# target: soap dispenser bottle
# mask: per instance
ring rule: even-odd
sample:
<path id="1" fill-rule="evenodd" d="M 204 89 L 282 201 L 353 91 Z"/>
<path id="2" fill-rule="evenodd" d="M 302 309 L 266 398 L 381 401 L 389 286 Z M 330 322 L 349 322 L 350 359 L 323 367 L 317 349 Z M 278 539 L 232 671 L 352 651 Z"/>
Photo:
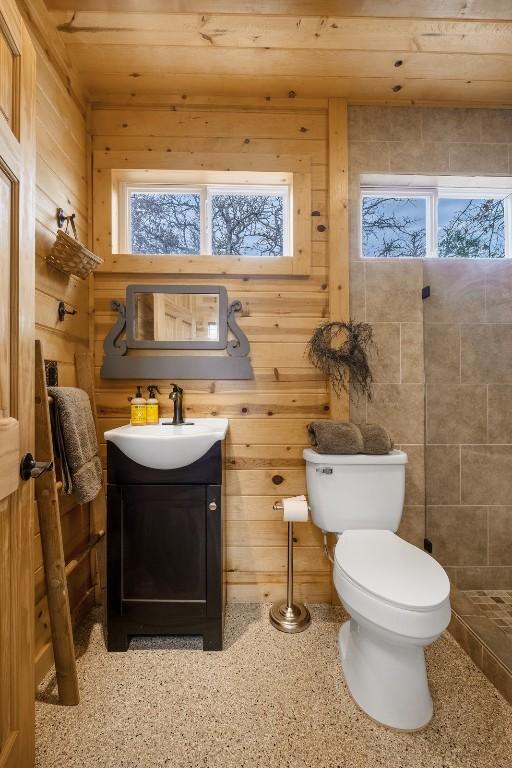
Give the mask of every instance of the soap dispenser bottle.
<path id="1" fill-rule="evenodd" d="M 159 402 L 156 396 L 156 392 L 160 392 L 157 385 L 149 385 L 148 388 L 149 396 L 146 402 L 146 423 L 156 425 L 159 423 Z"/>
<path id="2" fill-rule="evenodd" d="M 137 390 L 135 395 L 131 401 L 131 416 L 130 420 L 132 425 L 136 426 L 139 425 L 145 425 L 147 420 L 146 413 L 146 401 L 142 394 L 140 385 L 137 385 Z"/>

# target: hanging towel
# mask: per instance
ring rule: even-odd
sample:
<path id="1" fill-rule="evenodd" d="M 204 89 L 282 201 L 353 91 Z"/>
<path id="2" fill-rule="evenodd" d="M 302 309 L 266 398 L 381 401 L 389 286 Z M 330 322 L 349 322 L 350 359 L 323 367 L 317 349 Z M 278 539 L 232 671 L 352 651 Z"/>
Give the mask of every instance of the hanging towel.
<path id="1" fill-rule="evenodd" d="M 355 454 L 364 452 L 363 439 L 360 430 L 357 425 L 347 422 L 339 422 L 330 420 L 312 421 L 307 428 L 311 445 L 318 453 L 327 454 Z"/>
<path id="2" fill-rule="evenodd" d="M 62 470 L 63 492 L 67 494 L 75 494 L 78 502 L 83 504 L 95 499 L 101 489 L 102 479 L 102 471 L 93 416 L 88 395 L 84 390 L 70 387 L 49 387 L 48 392 L 55 400 L 55 440 L 61 462 Z"/>
<path id="3" fill-rule="evenodd" d="M 366 454 L 386 454 L 391 452 L 394 447 L 394 442 L 386 429 L 380 425 L 374 424 L 357 424 L 362 434 L 364 450 L 362 451 Z"/>

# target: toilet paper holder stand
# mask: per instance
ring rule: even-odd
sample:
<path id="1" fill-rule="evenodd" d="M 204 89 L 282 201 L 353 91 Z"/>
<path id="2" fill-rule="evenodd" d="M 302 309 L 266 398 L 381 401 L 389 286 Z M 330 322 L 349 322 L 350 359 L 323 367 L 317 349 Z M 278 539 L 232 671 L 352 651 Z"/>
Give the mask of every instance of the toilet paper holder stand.
<path id="1" fill-rule="evenodd" d="M 269 614 L 270 623 L 277 629 L 283 632 L 290 633 L 298 633 L 303 631 L 308 628 L 311 622 L 311 617 L 308 609 L 304 604 L 294 600 L 293 593 L 293 522 L 288 520 L 288 542 L 287 565 L 287 593 L 285 602 L 277 602 L 272 605 Z M 273 505 L 274 511 L 283 511 L 283 503 L 277 500 Z M 309 504 L 308 511 L 310 511 Z"/>

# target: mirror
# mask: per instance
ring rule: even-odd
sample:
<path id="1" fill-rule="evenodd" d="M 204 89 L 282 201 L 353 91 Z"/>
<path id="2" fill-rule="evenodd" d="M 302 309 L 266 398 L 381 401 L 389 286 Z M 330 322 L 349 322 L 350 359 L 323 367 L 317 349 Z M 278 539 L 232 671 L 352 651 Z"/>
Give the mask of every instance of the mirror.
<path id="1" fill-rule="evenodd" d="M 206 285 L 171 285 L 140 284 L 127 286 L 126 320 L 127 340 L 129 348 L 168 349 L 225 349 L 227 341 L 227 292 L 224 286 Z"/>
<path id="2" fill-rule="evenodd" d="M 194 341 L 219 341 L 219 295 L 215 293 L 202 294 L 192 293 L 174 294 L 162 292 L 136 293 L 134 297 L 134 336 L 137 341 L 189 342 Z"/>

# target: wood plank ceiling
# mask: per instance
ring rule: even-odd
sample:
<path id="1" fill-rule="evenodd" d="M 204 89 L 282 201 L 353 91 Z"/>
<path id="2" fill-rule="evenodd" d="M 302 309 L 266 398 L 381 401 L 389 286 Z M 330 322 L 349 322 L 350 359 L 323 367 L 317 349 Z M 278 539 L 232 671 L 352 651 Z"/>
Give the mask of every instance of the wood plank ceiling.
<path id="1" fill-rule="evenodd" d="M 277 97 L 345 97 L 353 102 L 422 103 L 435 102 L 512 105 L 512 0 L 329 0 L 45 0 L 74 65 L 82 75 L 93 103 L 128 99 L 144 94 L 165 98 L 165 94 Z"/>

